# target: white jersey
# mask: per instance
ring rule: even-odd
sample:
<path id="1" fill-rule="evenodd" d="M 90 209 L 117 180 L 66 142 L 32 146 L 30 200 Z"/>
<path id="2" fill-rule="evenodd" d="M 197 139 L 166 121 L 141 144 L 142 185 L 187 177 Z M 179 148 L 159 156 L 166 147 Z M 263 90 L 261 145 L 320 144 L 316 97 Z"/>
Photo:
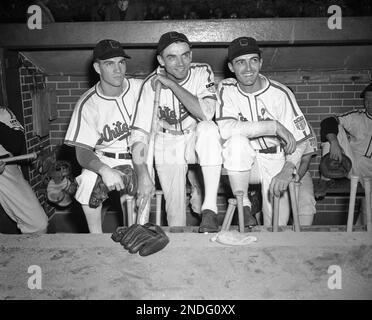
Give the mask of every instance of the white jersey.
<path id="1" fill-rule="evenodd" d="M 136 79 L 129 79 L 125 78 L 126 88 L 120 96 L 116 97 L 105 96 L 99 89 L 98 83 L 93 87 L 83 94 L 77 103 L 73 112 L 65 138 L 65 143 L 69 145 L 81 147 L 96 151 L 117 153 L 129 151 L 129 141 L 133 110 L 142 80 Z"/>
<path id="2" fill-rule="evenodd" d="M 349 139 L 351 148 L 355 155 L 363 156 L 368 158 L 372 158 L 372 116 L 368 114 L 365 110 L 356 110 L 351 112 L 341 115 L 337 117 L 340 124 L 346 130 L 349 135 Z"/>
<path id="3" fill-rule="evenodd" d="M 23 132 L 24 134 L 24 128 L 16 118 L 14 114 L 10 109 L 6 108 L 0 108 L 0 122 L 1 122 L 6 125 L 10 128 L 14 130 L 19 130 Z M 9 153 L 0 143 L 0 156 L 4 155 Z"/>
<path id="4" fill-rule="evenodd" d="M 312 134 L 305 118 L 297 103 L 293 94 L 287 87 L 260 74 L 261 79 L 265 85 L 262 89 L 251 94 L 242 91 L 236 79 L 230 78 L 222 80 L 218 86 L 219 99 L 216 109 L 216 120 L 220 127 L 229 125 L 228 121 L 223 121 L 230 119 L 240 121 L 248 121 L 255 122 L 260 121 L 277 120 L 291 132 L 298 143 L 312 137 Z M 278 138 L 274 136 L 266 136 L 264 137 L 250 138 L 250 142 L 255 150 L 266 149 L 275 146 L 279 146 L 280 142 Z"/>
<path id="5" fill-rule="evenodd" d="M 160 94 L 158 118 L 159 129 L 164 129 L 179 131 L 187 130 L 196 127 L 197 121 L 183 105 L 170 89 L 162 89 Z M 132 136 L 132 143 L 139 141 L 146 143 L 151 130 L 151 126 L 155 93 L 151 85 L 151 81 L 161 67 L 159 67 L 145 79 L 142 85 L 137 104 L 134 118 Z M 217 101 L 214 84 L 214 75 L 209 65 L 204 63 L 191 63 L 189 72 L 187 78 L 178 84 L 199 99 L 209 98 Z"/>

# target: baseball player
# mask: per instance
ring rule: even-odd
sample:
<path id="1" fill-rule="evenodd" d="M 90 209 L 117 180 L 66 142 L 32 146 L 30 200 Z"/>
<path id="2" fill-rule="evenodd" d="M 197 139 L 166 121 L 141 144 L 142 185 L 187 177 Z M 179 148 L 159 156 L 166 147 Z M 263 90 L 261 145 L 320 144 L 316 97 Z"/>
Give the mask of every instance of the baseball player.
<path id="1" fill-rule="evenodd" d="M 16 222 L 18 227 L 22 233 L 47 233 L 48 219 L 36 196 L 28 182 L 24 178 L 22 172 L 17 164 L 7 164 L 1 161 L 2 159 L 21 154 L 22 152 L 24 137 L 24 129 L 15 116 L 7 107 L 0 106 L 0 203 L 10 218 Z"/>
<path id="2" fill-rule="evenodd" d="M 289 204 L 286 190 L 289 183 L 292 179 L 295 166 L 300 160 L 306 147 L 306 140 L 312 136 L 306 120 L 296 102 L 294 95 L 287 87 L 260 74 L 263 61 L 260 50 L 255 39 L 247 37 L 240 37 L 231 42 L 228 49 L 228 67 L 235 74 L 236 79 L 231 78 L 220 81 L 218 88 L 219 98 L 217 107 L 216 118 L 222 138 L 225 140 L 222 153 L 224 166 L 227 170 L 233 192 L 243 190 L 244 194 L 243 201 L 246 222 L 250 227 L 258 223 L 250 212 L 251 205 L 247 195 L 248 183 L 261 183 L 262 197 L 262 207 L 264 226 L 272 225 L 272 195 L 280 196 L 280 204 L 279 225 L 286 225 L 289 217 Z"/>
<path id="3" fill-rule="evenodd" d="M 101 216 L 102 202 L 96 209 L 88 205 L 98 175 L 100 175 L 104 184 L 111 190 L 120 190 L 124 189 L 122 174 L 119 170 L 112 168 L 121 165 L 132 165 L 131 155 L 129 151 L 129 141 L 132 115 L 140 86 L 142 80 L 126 78 L 126 59 L 130 58 L 117 41 L 107 39 L 99 42 L 96 46 L 93 53 L 93 67 L 100 77 L 100 81 L 81 96 L 75 107 L 65 138 L 65 143 L 76 148 L 77 160 L 83 168 L 81 175 L 76 178 L 78 187 L 75 198 L 81 204 L 86 217 L 90 233 L 102 233 L 102 220 Z"/>
<path id="4" fill-rule="evenodd" d="M 352 167 L 348 176 L 355 175 L 360 177 L 360 181 L 364 187 L 363 177 L 372 177 L 372 84 L 370 84 L 362 91 L 361 96 L 364 100 L 364 110 L 355 110 L 342 115 L 327 118 L 321 121 L 321 139 L 322 157 L 330 152 L 330 158 L 336 160 L 341 161 L 343 153 L 351 159 Z M 330 184 L 330 180 L 321 176 L 320 184 L 317 192 L 317 196 L 324 196 Z M 365 209 L 365 198 L 363 198 L 361 211 L 364 215 Z"/>
<path id="5" fill-rule="evenodd" d="M 168 225 L 173 226 L 186 226 L 186 175 L 188 168 L 188 164 L 199 163 L 201 167 L 204 180 L 205 194 L 202 206 L 202 221 L 198 232 L 218 232 L 217 209 L 217 193 L 222 163 L 220 137 L 217 126 L 211 120 L 215 112 L 216 96 L 214 84 L 214 75 L 209 65 L 204 63 L 192 63 L 191 44 L 185 35 L 177 32 L 169 32 L 162 35 L 157 45 L 157 59 L 160 66 L 146 78 L 142 86 L 137 105 L 132 132 L 132 141 L 133 163 L 138 176 L 139 185 L 137 203 L 141 213 L 154 189 L 153 183 L 141 152 L 147 153 L 150 134 L 154 100 L 154 82 L 160 81 L 162 86 L 158 111 L 158 127 L 155 140 L 155 164 L 165 199 Z"/>

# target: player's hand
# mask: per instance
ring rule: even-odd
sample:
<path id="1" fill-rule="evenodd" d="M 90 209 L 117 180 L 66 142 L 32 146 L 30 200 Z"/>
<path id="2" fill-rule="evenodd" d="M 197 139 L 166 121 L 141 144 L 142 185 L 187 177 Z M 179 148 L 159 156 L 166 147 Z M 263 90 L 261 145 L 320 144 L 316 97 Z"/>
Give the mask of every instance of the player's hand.
<path id="1" fill-rule="evenodd" d="M 284 167 L 283 168 L 277 175 L 272 178 L 269 188 L 270 194 L 279 197 L 281 193 L 287 190 L 289 184 L 293 179 L 293 169 Z"/>
<path id="2" fill-rule="evenodd" d="M 2 174 L 5 169 L 6 163 L 4 163 L 4 162 L 0 160 L 0 174 Z"/>
<path id="3" fill-rule="evenodd" d="M 296 141 L 292 133 L 287 129 L 278 121 L 277 122 L 277 128 L 276 133 L 285 143 L 284 150 L 286 154 L 292 154 L 296 149 Z"/>
<path id="4" fill-rule="evenodd" d="M 102 180 L 107 187 L 110 191 L 115 190 L 119 191 L 125 188 L 122 176 L 124 175 L 121 171 L 105 166 L 101 171 L 100 173 L 102 178 Z"/>
<path id="5" fill-rule="evenodd" d="M 336 160 L 340 162 L 342 161 L 342 149 L 339 144 L 338 141 L 332 141 L 330 144 L 330 158 L 334 160 Z"/>
<path id="6" fill-rule="evenodd" d="M 152 78 L 151 83 L 152 89 L 155 91 L 156 86 L 157 82 L 160 82 L 162 86 L 162 89 L 168 89 L 174 83 L 171 79 L 167 77 L 165 73 L 162 72 L 157 74 Z"/>
<path id="7" fill-rule="evenodd" d="M 141 214 L 145 207 L 148 202 L 153 196 L 155 192 L 155 188 L 154 184 L 148 174 L 144 174 L 138 178 L 138 186 L 136 204 L 138 208 L 138 214 Z"/>

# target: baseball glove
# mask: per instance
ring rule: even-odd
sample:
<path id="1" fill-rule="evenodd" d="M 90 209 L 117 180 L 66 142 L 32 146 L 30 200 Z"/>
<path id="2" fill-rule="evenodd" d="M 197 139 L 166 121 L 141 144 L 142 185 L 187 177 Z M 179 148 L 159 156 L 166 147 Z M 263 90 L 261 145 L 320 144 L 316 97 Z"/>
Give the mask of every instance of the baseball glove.
<path id="1" fill-rule="evenodd" d="M 125 174 L 122 176 L 124 185 L 124 189 L 120 191 L 120 195 L 127 194 L 131 196 L 135 195 L 137 191 L 137 178 L 133 168 L 129 165 L 122 165 L 112 168 L 120 171 Z M 90 197 L 89 204 L 90 208 L 96 208 L 103 202 L 108 198 L 108 194 L 110 191 L 103 181 L 100 175 L 98 175 Z"/>
<path id="2" fill-rule="evenodd" d="M 132 254 L 139 252 L 139 256 L 147 256 L 155 253 L 161 250 L 169 243 L 169 239 L 160 226 L 149 223 L 144 224 L 146 225 L 134 224 L 129 227 L 119 227 L 113 234 L 111 238 L 116 242 L 120 242 L 121 245 Z"/>
<path id="3" fill-rule="evenodd" d="M 76 193 L 77 187 L 77 183 L 73 180 L 65 176 L 62 180 L 55 179 L 51 179 L 48 183 L 47 188 L 47 198 L 50 202 L 55 204 L 61 207 L 66 207 L 72 203 L 72 196 Z"/>
<path id="4" fill-rule="evenodd" d="M 323 176 L 327 178 L 334 179 L 347 177 L 352 167 L 352 163 L 349 157 L 347 157 L 344 153 L 342 156 L 342 161 L 340 162 L 336 160 L 331 159 L 329 153 L 328 153 L 322 157 L 320 163 L 320 171 Z"/>

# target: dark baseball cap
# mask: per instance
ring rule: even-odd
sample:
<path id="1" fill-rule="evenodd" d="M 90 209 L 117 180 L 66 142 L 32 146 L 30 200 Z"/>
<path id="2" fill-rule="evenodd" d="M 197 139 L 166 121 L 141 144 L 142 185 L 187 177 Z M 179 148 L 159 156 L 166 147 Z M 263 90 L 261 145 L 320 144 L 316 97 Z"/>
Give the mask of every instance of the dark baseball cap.
<path id="1" fill-rule="evenodd" d="M 104 60 L 115 57 L 122 57 L 130 59 L 130 56 L 127 55 L 121 45 L 118 41 L 109 39 L 99 41 L 94 49 L 93 56 L 94 60 L 98 59 L 100 60 Z"/>
<path id="2" fill-rule="evenodd" d="M 362 98 L 364 98 L 366 92 L 371 91 L 372 91 L 372 83 L 368 85 L 362 92 L 360 96 Z"/>
<path id="3" fill-rule="evenodd" d="M 191 48 L 191 44 L 188 39 L 183 33 L 180 33 L 173 31 L 169 32 L 168 32 L 162 35 L 158 43 L 157 49 L 157 53 L 159 54 L 167 47 L 171 44 L 175 42 L 186 42 Z"/>
<path id="4" fill-rule="evenodd" d="M 261 57 L 261 52 L 259 48 L 255 39 L 250 37 L 239 37 L 231 42 L 228 48 L 228 61 L 231 61 L 230 62 L 235 58 L 242 55 L 256 53 L 260 55 Z"/>

